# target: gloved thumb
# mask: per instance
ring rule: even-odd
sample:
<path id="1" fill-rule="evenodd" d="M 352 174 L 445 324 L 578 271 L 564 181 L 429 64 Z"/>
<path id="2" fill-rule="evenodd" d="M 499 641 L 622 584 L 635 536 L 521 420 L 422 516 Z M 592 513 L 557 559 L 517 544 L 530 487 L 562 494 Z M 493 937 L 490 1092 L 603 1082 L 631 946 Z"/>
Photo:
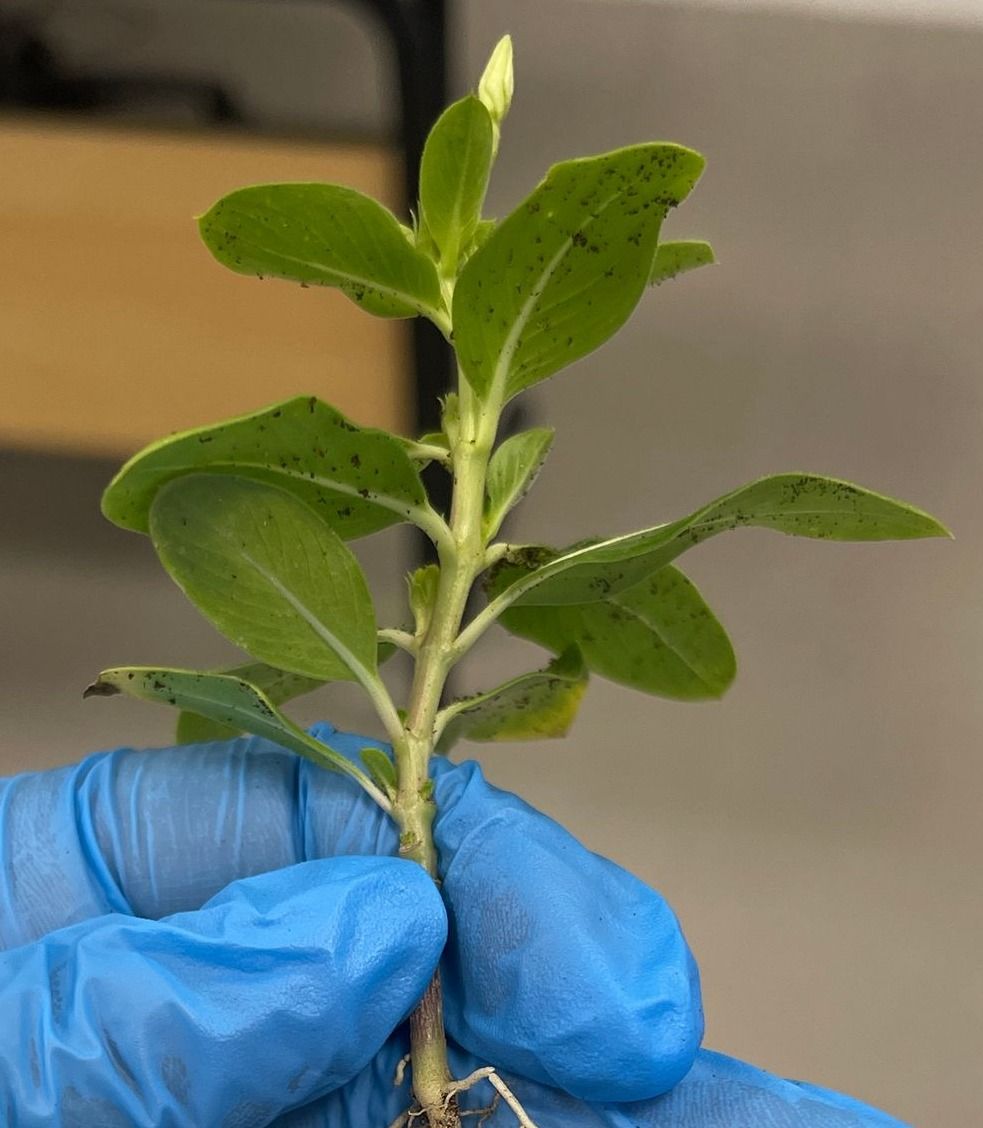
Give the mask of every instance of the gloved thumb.
<path id="1" fill-rule="evenodd" d="M 231 884 L 199 910 L 152 921 L 114 914 L 55 931 L 38 942 L 0 953 L 0 982 L 5 1019 L 0 1025 L 0 1087 L 10 1128 L 59 1128 L 97 1124 L 102 1128 L 156 1128 L 230 1124 L 251 1128 L 342 1086 L 368 1063 L 424 991 L 446 941 L 446 919 L 438 891 L 415 864 L 390 858 L 345 857 L 305 863 Z"/>

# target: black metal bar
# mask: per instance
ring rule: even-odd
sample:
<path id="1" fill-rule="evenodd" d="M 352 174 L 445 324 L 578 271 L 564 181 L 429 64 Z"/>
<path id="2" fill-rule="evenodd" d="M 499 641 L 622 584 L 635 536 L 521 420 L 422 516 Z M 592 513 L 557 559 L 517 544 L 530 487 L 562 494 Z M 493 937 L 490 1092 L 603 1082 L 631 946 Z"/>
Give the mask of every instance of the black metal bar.
<path id="1" fill-rule="evenodd" d="M 404 199 L 408 210 L 416 207 L 420 160 L 429 129 L 447 102 L 447 16 L 445 0 L 357 0 L 377 15 L 389 30 L 396 55 L 400 97 L 400 138 L 404 154 Z M 438 330 L 426 320 L 418 318 L 410 322 L 413 395 L 413 423 L 416 433 L 439 429 L 439 398 L 453 386 L 454 369 L 452 352 Z M 428 490 L 435 505 L 446 510 L 450 505 L 451 483 L 446 474 L 435 466 L 425 473 Z M 428 541 L 424 551 L 430 553 Z"/>

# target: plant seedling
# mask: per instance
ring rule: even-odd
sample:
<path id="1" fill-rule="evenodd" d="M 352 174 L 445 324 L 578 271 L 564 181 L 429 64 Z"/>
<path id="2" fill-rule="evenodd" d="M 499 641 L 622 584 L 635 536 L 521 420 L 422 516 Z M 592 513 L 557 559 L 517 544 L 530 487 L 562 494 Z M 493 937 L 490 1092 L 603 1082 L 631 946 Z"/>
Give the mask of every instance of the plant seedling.
<path id="1" fill-rule="evenodd" d="M 429 762 L 458 741 L 529 740 L 566 734 L 593 673 L 650 694 L 682 700 L 718 698 L 735 678 L 734 654 L 722 625 L 674 561 L 716 534 L 750 525 L 818 539 L 866 541 L 946 536 L 944 526 L 923 511 L 847 482 L 806 473 L 783 473 L 742 486 L 677 520 L 562 548 L 502 543 L 497 537 L 504 519 L 530 488 L 550 449 L 554 431 L 540 426 L 498 441 L 500 418 L 509 401 L 600 346 L 622 326 L 650 287 L 715 260 L 707 242 L 661 240 L 664 218 L 689 195 L 704 168 L 702 156 L 675 143 L 644 143 L 560 163 L 500 222 L 482 216 L 484 197 L 514 85 L 509 37 L 499 42 L 475 93 L 454 102 L 435 122 L 423 152 L 417 213 L 410 227 L 377 202 L 347 187 L 314 183 L 264 184 L 231 192 L 199 218 L 201 236 L 216 260 L 238 273 L 337 288 L 375 317 L 429 319 L 454 347 L 459 381 L 442 402 L 442 431 L 410 439 L 357 425 L 315 396 L 299 396 L 260 411 L 161 440 L 130 459 L 104 492 L 103 511 L 115 524 L 149 535 L 166 570 L 208 620 L 253 660 L 218 672 L 140 667 L 106 669 L 86 694 L 126 694 L 179 707 L 178 740 L 190 743 L 254 732 L 355 780 L 398 825 L 401 853 L 437 877 Z M 414 1105 L 400 1120 L 443 1128 L 461 1125 L 456 1094 L 479 1079 L 490 1079 L 521 1125 L 532 1123 L 490 1065 L 466 1080 L 454 1081 L 447 1064 L 439 977 L 435 977 L 410 1020 Z M 407 577 L 412 626 L 379 629 L 365 578 L 346 542 L 403 522 L 418 526 L 433 543 L 437 559 Z M 360 765 L 300 729 L 280 709 L 284 703 L 329 681 L 357 681 L 369 696 L 393 751 L 366 748 Z M 553 654 L 548 664 L 467 699 L 444 701 L 448 674 L 495 623 Z M 409 700 L 399 709 L 378 669 L 397 648 L 415 664 Z M 428 463 L 439 463 L 454 479 L 449 515 L 432 505 L 420 473 Z M 468 597 L 479 582 L 487 601 L 467 620 Z"/>

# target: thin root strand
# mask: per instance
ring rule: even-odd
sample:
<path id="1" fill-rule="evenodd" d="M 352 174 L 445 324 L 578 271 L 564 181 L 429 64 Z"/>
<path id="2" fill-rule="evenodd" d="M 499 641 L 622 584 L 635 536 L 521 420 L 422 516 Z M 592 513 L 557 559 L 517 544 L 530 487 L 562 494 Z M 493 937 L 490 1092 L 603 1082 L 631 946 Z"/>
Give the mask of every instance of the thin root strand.
<path id="1" fill-rule="evenodd" d="M 528 1115 L 518 1099 L 492 1067 L 487 1066 L 476 1070 L 465 1078 L 451 1083 L 445 1098 L 445 1107 L 455 1094 L 471 1088 L 482 1080 L 487 1080 L 497 1091 L 495 1102 L 487 1109 L 474 1111 L 484 1113 L 484 1120 L 488 1117 L 497 1105 L 499 1099 L 503 1100 L 516 1117 L 521 1128 L 538 1128 Z"/>

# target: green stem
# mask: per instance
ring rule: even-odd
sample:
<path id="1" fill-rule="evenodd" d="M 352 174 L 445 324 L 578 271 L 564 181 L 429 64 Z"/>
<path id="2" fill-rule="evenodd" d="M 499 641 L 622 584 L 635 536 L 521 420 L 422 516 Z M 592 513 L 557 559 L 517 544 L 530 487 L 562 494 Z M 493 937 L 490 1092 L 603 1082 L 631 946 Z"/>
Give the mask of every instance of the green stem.
<path id="1" fill-rule="evenodd" d="M 392 811 L 401 831 L 400 854 L 416 861 L 439 883 L 438 860 L 432 832 L 435 809 L 428 769 L 435 742 L 435 722 L 449 672 L 456 661 L 455 645 L 470 591 L 486 560 L 481 524 L 488 462 L 498 423 L 498 411 L 482 407 L 474 399 L 464 378 L 460 380 L 461 416 L 459 434 L 451 452 L 454 477 L 449 540 L 438 546 L 440 574 L 432 618 L 420 643 L 407 715 L 400 740 L 394 745 L 399 787 Z M 414 1093 L 432 1128 L 457 1128 L 460 1124 L 447 1061 L 439 973 L 433 980 L 410 1020 Z"/>

